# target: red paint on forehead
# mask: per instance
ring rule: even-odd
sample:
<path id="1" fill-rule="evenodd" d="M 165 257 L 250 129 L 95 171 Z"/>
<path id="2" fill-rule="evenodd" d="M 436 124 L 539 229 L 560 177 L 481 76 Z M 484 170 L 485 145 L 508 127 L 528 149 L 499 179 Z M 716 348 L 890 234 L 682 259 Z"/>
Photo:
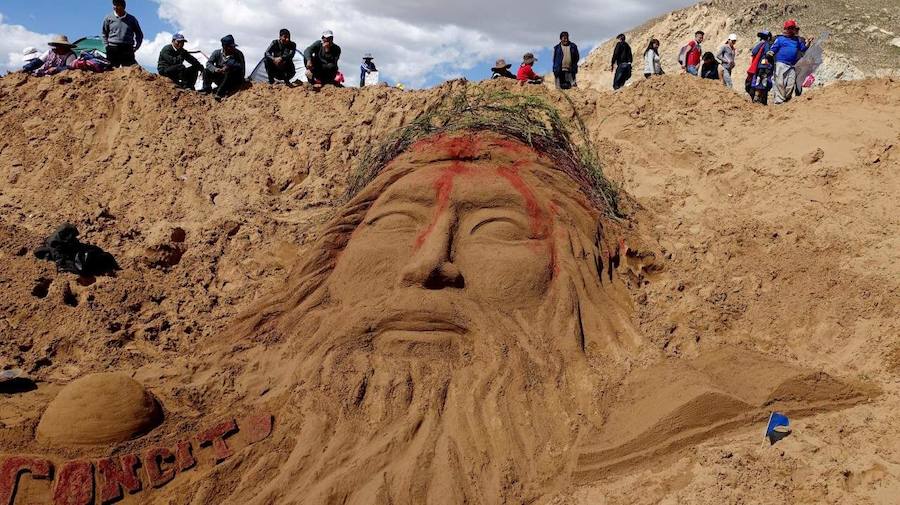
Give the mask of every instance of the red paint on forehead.
<path id="1" fill-rule="evenodd" d="M 452 192 L 453 184 L 455 177 L 459 175 L 469 173 L 472 169 L 457 161 L 450 166 L 443 169 L 441 175 L 437 178 L 433 184 L 436 204 L 433 216 L 429 224 L 417 237 L 414 245 L 415 249 L 420 248 L 427 238 L 433 231 L 437 224 L 438 219 L 448 209 L 450 196 Z"/>

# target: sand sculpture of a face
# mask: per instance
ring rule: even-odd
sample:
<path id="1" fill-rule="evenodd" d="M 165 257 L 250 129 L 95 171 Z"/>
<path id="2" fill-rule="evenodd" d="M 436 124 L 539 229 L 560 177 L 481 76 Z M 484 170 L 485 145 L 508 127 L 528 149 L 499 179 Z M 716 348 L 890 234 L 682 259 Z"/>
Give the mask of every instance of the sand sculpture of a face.
<path id="1" fill-rule="evenodd" d="M 264 455 L 243 481 L 257 484 L 239 488 L 231 498 L 249 503 L 279 502 L 303 495 L 303 503 L 517 503 L 534 501 L 594 477 L 611 465 L 649 456 L 695 439 L 705 424 L 720 429 L 757 418 L 763 405 L 773 405 L 773 395 L 803 402 L 801 397 L 859 399 L 850 389 L 744 353 L 718 355 L 695 365 L 664 366 L 661 373 L 629 379 L 628 370 L 645 347 L 630 321 L 623 285 L 614 280 L 610 264 L 616 242 L 603 234 L 603 207 L 559 162 L 520 141 L 486 131 L 465 131 L 424 138 L 399 154 L 344 205 L 296 273 L 288 294 L 259 312 L 255 331 L 280 334 L 289 347 L 286 358 L 295 368 L 288 402 L 282 410 L 279 449 Z M 731 371 L 736 359 L 743 360 L 741 369 L 763 373 L 771 383 L 742 389 L 742 384 L 756 380 Z M 784 385 L 797 377 L 803 392 Z"/>

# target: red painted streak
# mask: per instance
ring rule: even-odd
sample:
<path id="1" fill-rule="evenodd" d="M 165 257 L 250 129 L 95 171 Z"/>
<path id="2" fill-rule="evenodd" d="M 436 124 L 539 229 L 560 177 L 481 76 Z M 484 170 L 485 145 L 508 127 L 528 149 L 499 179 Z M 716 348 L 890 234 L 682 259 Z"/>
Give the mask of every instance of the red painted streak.
<path id="1" fill-rule="evenodd" d="M 449 167 L 445 168 L 440 176 L 434 183 L 436 205 L 433 217 L 429 224 L 416 238 L 414 245 L 415 250 L 420 249 L 428 237 L 434 230 L 437 225 L 438 221 L 447 210 L 453 186 L 453 182 L 456 176 L 467 173 L 470 169 L 457 160 Z"/>
<path id="2" fill-rule="evenodd" d="M 530 223 L 532 234 L 536 237 L 543 239 L 548 239 L 548 249 L 554 274 L 558 273 L 558 267 L 555 243 L 552 239 L 553 224 L 551 215 L 542 209 L 534 192 L 521 177 L 518 172 L 525 161 L 520 161 L 511 166 L 498 167 L 498 174 L 508 180 L 516 191 L 523 197 Z"/>

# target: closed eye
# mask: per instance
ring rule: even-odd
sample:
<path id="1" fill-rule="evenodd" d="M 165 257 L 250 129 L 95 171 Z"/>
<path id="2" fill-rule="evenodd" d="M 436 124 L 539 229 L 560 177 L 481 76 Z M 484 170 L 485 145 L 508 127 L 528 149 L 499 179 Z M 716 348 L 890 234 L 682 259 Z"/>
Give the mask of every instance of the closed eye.
<path id="1" fill-rule="evenodd" d="M 396 231 L 415 230 L 419 228 L 420 223 L 417 217 L 409 213 L 397 211 L 393 211 L 378 215 L 368 221 L 368 225 L 378 230 L 391 231 Z"/>
<path id="2" fill-rule="evenodd" d="M 512 242 L 529 240 L 532 238 L 529 230 L 520 223 L 515 220 L 505 217 L 491 217 L 480 222 L 472 228 L 470 235 L 481 238 Z"/>

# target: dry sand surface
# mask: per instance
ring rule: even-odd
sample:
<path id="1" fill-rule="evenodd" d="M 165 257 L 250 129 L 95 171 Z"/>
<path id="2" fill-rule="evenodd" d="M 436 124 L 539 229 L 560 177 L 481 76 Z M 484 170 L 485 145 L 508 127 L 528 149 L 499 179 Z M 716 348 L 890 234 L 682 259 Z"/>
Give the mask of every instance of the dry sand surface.
<path id="1" fill-rule="evenodd" d="M 900 292 L 900 84 L 887 78 L 835 84 L 777 108 L 756 107 L 716 83 L 678 76 L 642 81 L 618 93 L 576 90 L 568 94 L 495 82 L 451 82 L 432 90 L 252 88 L 219 104 L 206 97 L 174 90 L 167 81 L 135 69 L 94 75 L 72 72 L 42 80 L 13 74 L 0 79 L 0 367 L 22 369 L 37 387 L 0 392 L 0 492 L 9 455 L 50 459 L 59 472 L 43 480 L 21 475 L 15 503 L 49 503 L 63 480 L 98 473 L 91 497 L 114 496 L 107 456 L 143 455 L 141 490 L 126 494 L 122 503 L 799 503 L 895 504 L 900 492 Z M 328 340 L 392 314 L 385 306 L 433 302 L 391 298 L 386 262 L 404 252 L 378 230 L 353 226 L 378 223 L 381 197 L 449 184 L 426 168 L 449 162 L 443 151 L 417 150 L 401 158 L 348 203 L 348 180 L 366 148 L 417 117 L 427 106 L 462 90 L 534 93 L 557 107 L 564 118 L 583 121 L 606 175 L 621 186 L 625 219 L 613 222 L 583 201 L 577 185 L 545 162 L 500 138 L 485 135 L 466 145 L 473 164 L 521 162 L 521 178 L 500 172 L 528 202 L 553 202 L 551 214 L 529 207 L 532 234 L 561 223 L 570 231 L 564 248 L 548 238 L 549 249 L 495 251 L 477 243 L 472 262 L 489 266 L 485 284 L 469 278 L 460 292 L 493 302 L 466 310 L 465 300 L 454 301 L 441 334 L 457 335 L 459 310 L 490 344 L 438 340 L 412 350 L 403 347 L 410 320 L 392 319 L 394 341 Z M 77 225 L 83 239 L 112 253 L 122 267 L 114 277 L 78 278 L 34 257 L 31 251 L 63 221 Z M 72 426 L 72 443 L 64 442 L 73 401 L 131 412 L 100 427 Z M 777 407 L 792 413 L 793 434 L 773 446 L 761 438 L 767 413 Z M 450 198 L 480 198 L 501 191 L 490 182 L 459 183 Z M 543 338 L 554 332 L 581 337 L 581 350 Z M 404 213 L 384 211 L 391 233 L 405 233 Z M 495 305 L 518 317 L 473 316 Z M 117 374 L 98 380 L 92 373 L 121 371 L 147 390 Z M 460 272 L 440 271 L 440 282 L 454 284 Z M 547 260 L 562 284 L 541 276 Z M 226 451 L 213 436 L 235 432 Z M 575 305 L 578 325 L 558 315 Z M 403 276 L 410 282 L 430 271 L 413 268 Z M 108 401 L 110 385 L 130 393 Z M 180 442 L 194 443 L 192 466 Z M 514 234 L 501 220 L 494 233 Z"/>

